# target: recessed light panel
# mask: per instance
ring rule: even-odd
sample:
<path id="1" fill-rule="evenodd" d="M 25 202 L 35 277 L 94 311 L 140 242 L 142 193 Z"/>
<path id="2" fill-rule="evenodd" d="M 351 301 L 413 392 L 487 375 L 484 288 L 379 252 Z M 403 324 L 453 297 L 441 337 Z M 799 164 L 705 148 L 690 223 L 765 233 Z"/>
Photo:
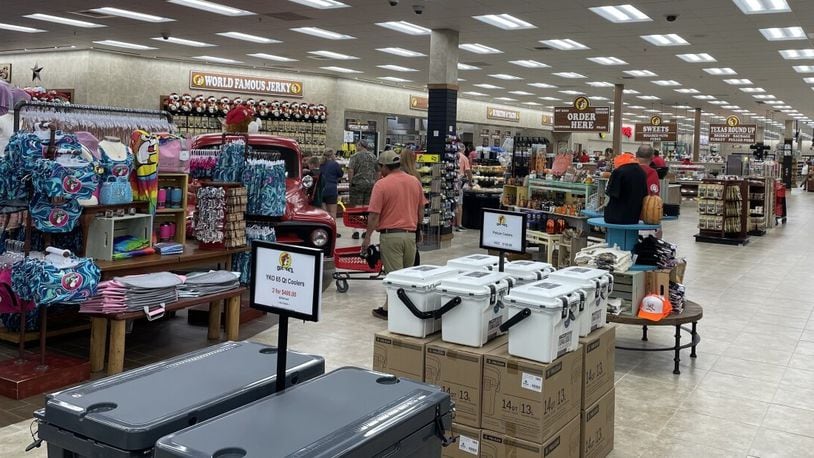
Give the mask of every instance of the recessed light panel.
<path id="1" fill-rule="evenodd" d="M 524 96 L 532 96 L 535 94 L 525 91 L 509 91 L 510 94 Z"/>
<path id="2" fill-rule="evenodd" d="M 403 57 L 425 57 L 426 55 L 422 53 L 416 51 L 412 51 L 407 49 L 395 47 L 389 47 L 385 48 L 377 48 L 376 50 L 378 51 Z"/>
<path id="3" fill-rule="evenodd" d="M 196 9 L 226 16 L 242 16 L 253 15 L 256 13 L 205 0 L 168 0 L 167 2 Z"/>
<path id="4" fill-rule="evenodd" d="M 634 77 L 656 77 L 659 76 L 655 73 L 651 71 L 647 70 L 629 70 L 622 72 L 624 73 Z"/>
<path id="5" fill-rule="evenodd" d="M 410 80 L 396 77 L 388 76 L 386 77 L 379 77 L 378 79 L 391 82 L 402 83 L 413 82 Z"/>
<path id="6" fill-rule="evenodd" d="M 231 64 L 235 64 L 242 63 L 242 61 L 233 60 L 233 59 L 217 57 L 213 56 L 209 56 L 203 55 L 205 56 L 196 56 L 192 58 L 195 59 L 210 62 L 222 63 Z"/>
<path id="7" fill-rule="evenodd" d="M 310 7 L 318 9 L 332 9 L 349 7 L 350 5 L 340 2 L 336 0 L 289 0 L 289 1 L 300 4 Z"/>
<path id="8" fill-rule="evenodd" d="M 460 63 L 458 63 L 457 66 L 458 70 L 464 71 L 473 70 L 478 70 L 481 68 L 476 66 Z"/>
<path id="9" fill-rule="evenodd" d="M 478 84 L 474 84 L 474 86 L 486 89 L 505 89 L 502 87 L 486 83 L 480 83 Z"/>
<path id="10" fill-rule="evenodd" d="M 546 68 L 550 66 L 535 60 L 515 60 L 508 62 L 516 65 L 528 68 Z"/>
<path id="11" fill-rule="evenodd" d="M 516 101 L 518 100 L 513 98 L 507 97 L 498 97 L 494 99 L 496 100 L 503 101 Z"/>
<path id="12" fill-rule="evenodd" d="M 37 13 L 37 14 L 24 15 L 26 18 L 66 25 L 83 28 L 99 28 L 106 27 L 105 25 L 93 23 L 92 22 L 77 20 L 63 17 Z"/>
<path id="13" fill-rule="evenodd" d="M 748 79 L 724 79 L 723 81 L 728 84 L 733 85 L 739 86 L 740 85 L 752 85 L 753 83 Z"/>
<path id="14" fill-rule="evenodd" d="M 748 87 L 746 88 L 740 88 L 741 91 L 747 93 L 764 93 L 765 89 L 757 87 Z"/>
<path id="15" fill-rule="evenodd" d="M 800 65 L 798 66 L 793 66 L 793 68 L 796 72 L 801 73 L 814 73 L 814 65 Z"/>
<path id="16" fill-rule="evenodd" d="M 523 78 L 508 74 L 491 74 L 488 76 L 495 78 L 505 80 L 522 80 Z"/>
<path id="17" fill-rule="evenodd" d="M 687 45 L 691 44 L 677 34 L 668 34 L 664 35 L 645 35 L 640 37 L 654 45 L 659 46 L 680 46 Z"/>
<path id="18" fill-rule="evenodd" d="M 770 100 L 765 102 L 765 103 L 769 105 L 783 105 L 786 103 L 780 100 Z"/>
<path id="19" fill-rule="evenodd" d="M 579 95 L 585 93 L 581 91 L 571 90 L 562 90 L 557 92 L 568 95 Z"/>
<path id="20" fill-rule="evenodd" d="M 488 96 L 488 94 L 472 91 L 466 91 L 461 94 L 475 96 Z"/>
<path id="21" fill-rule="evenodd" d="M 614 84 L 609 82 L 601 81 L 595 81 L 591 82 L 586 82 L 586 84 L 590 86 L 599 88 L 610 87 L 614 87 Z"/>
<path id="22" fill-rule="evenodd" d="M 660 98 L 656 96 L 642 95 L 636 97 L 642 100 L 646 100 L 651 101 L 656 100 L 660 100 Z"/>
<path id="23" fill-rule="evenodd" d="M 474 19 L 505 30 L 514 30 L 533 29 L 537 27 L 534 25 L 508 14 L 489 14 L 491 15 L 473 16 Z"/>
<path id="24" fill-rule="evenodd" d="M 541 104 L 536 102 L 523 102 L 524 105 L 533 106 L 541 106 Z"/>
<path id="25" fill-rule="evenodd" d="M 779 13 L 790 12 L 791 10 L 786 0 L 732 0 L 745 14 L 758 14 Z"/>
<path id="26" fill-rule="evenodd" d="M 773 95 L 767 94 L 757 94 L 752 96 L 756 99 L 763 100 L 775 99 L 777 98 Z"/>
<path id="27" fill-rule="evenodd" d="M 603 65 L 627 65 L 627 62 L 615 57 L 593 57 L 591 58 L 587 58 L 587 60 Z"/>
<path id="28" fill-rule="evenodd" d="M 381 68 L 387 70 L 402 72 L 417 72 L 418 70 L 413 68 L 405 67 L 397 65 L 379 65 L 376 67 Z"/>
<path id="29" fill-rule="evenodd" d="M 342 40 L 355 39 L 355 37 L 348 35 L 335 32 L 323 29 L 316 27 L 301 27 L 289 29 L 290 30 L 301 33 L 321 38 L 332 40 Z"/>
<path id="30" fill-rule="evenodd" d="M 696 95 L 692 97 L 699 100 L 714 100 L 715 98 L 714 96 L 708 95 Z"/>
<path id="31" fill-rule="evenodd" d="M 770 41 L 779 41 L 802 40 L 808 39 L 802 27 L 786 27 L 784 28 L 768 28 L 760 29 L 761 34 L 763 34 L 766 39 Z"/>
<path id="32" fill-rule="evenodd" d="M 661 86 L 667 86 L 665 87 L 674 86 L 679 86 L 682 84 L 674 80 L 653 80 L 655 81 L 650 81 L 654 84 Z"/>
<path id="33" fill-rule="evenodd" d="M 120 17 L 154 23 L 169 22 L 173 22 L 174 19 L 142 13 L 128 10 L 110 7 L 99 8 L 91 9 L 90 11 L 106 15 L 110 15 Z"/>
<path id="34" fill-rule="evenodd" d="M 631 105 L 626 108 L 633 109 L 642 109 L 646 108 L 643 106 L 635 105 Z"/>
<path id="35" fill-rule="evenodd" d="M 234 31 L 230 32 L 217 33 L 217 35 L 239 40 L 263 44 L 268 44 L 281 43 L 281 41 L 264 37 L 257 36 Z"/>
<path id="36" fill-rule="evenodd" d="M 728 105 L 729 103 L 729 102 L 721 100 L 710 100 L 708 103 L 715 105 Z"/>
<path id="37" fill-rule="evenodd" d="M 708 73 L 712 75 L 721 76 L 735 75 L 738 73 L 731 68 L 704 68 L 703 70 Z"/>
<path id="38" fill-rule="evenodd" d="M 623 92 L 623 94 L 627 94 L 634 95 L 640 94 L 640 92 L 636 90 L 632 89 L 624 89 Z"/>
<path id="39" fill-rule="evenodd" d="M 537 82 L 539 83 L 529 83 L 528 85 L 533 87 L 540 88 L 544 88 L 544 89 L 548 88 L 553 89 L 553 88 L 557 88 L 557 86 L 545 83 L 541 83 Z"/>
<path id="40" fill-rule="evenodd" d="M 684 94 L 696 94 L 700 93 L 700 91 L 696 89 L 690 88 L 683 88 L 679 89 L 675 89 L 675 93 L 676 92 Z"/>
<path id="41" fill-rule="evenodd" d="M 340 60 L 355 60 L 359 58 L 357 57 L 343 54 L 331 51 L 323 50 L 318 51 L 310 51 L 307 53 L 331 59 Z"/>
<path id="42" fill-rule="evenodd" d="M 814 84 L 814 77 L 805 77 L 807 78 L 803 78 L 803 81 L 808 84 Z"/>
<path id="43" fill-rule="evenodd" d="M 158 48 L 148 46 L 131 43 L 114 40 L 105 40 L 101 41 L 94 41 L 93 43 L 100 45 L 109 46 L 128 49 L 141 50 L 153 50 Z"/>
<path id="44" fill-rule="evenodd" d="M 561 99 L 559 98 L 547 96 L 543 96 L 545 97 L 539 97 L 539 99 L 549 101 L 560 101 Z"/>
<path id="45" fill-rule="evenodd" d="M 390 22 L 376 23 L 377 27 L 378 26 L 403 33 L 416 36 L 421 35 L 429 35 L 431 32 L 431 30 L 425 27 L 420 26 L 404 21 L 388 21 Z"/>
<path id="46" fill-rule="evenodd" d="M 153 40 L 158 41 L 168 42 L 174 44 L 193 47 L 213 47 L 217 45 L 193 40 L 189 40 L 175 37 L 162 38 L 164 37 L 154 37 Z"/>
<path id="47" fill-rule="evenodd" d="M 10 24 L 0 23 L 0 29 L 19 32 L 28 33 L 39 33 L 46 32 L 46 30 L 39 29 Z"/>
<path id="48" fill-rule="evenodd" d="M 814 49 L 808 48 L 810 49 L 794 49 L 780 50 L 778 51 L 784 59 L 789 60 L 793 60 L 810 59 L 814 58 Z"/>
<path id="49" fill-rule="evenodd" d="M 569 51 L 574 50 L 586 50 L 591 48 L 583 44 L 578 42 L 571 39 L 553 39 L 551 40 L 541 40 L 540 43 L 544 44 L 549 47 L 561 50 Z"/>
<path id="50" fill-rule="evenodd" d="M 327 66 L 323 67 L 320 67 L 321 69 L 335 72 L 340 73 L 348 73 L 346 74 L 355 73 L 364 73 L 361 71 L 342 67 L 334 66 Z"/>
<path id="51" fill-rule="evenodd" d="M 465 43 L 459 45 L 459 48 L 466 51 L 478 54 L 498 54 L 503 52 L 501 50 L 477 43 Z"/>
<path id="52" fill-rule="evenodd" d="M 716 59 L 710 55 L 706 53 L 700 53 L 696 54 L 681 54 L 675 55 L 685 61 L 691 63 L 699 63 L 716 62 Z"/>
<path id="53" fill-rule="evenodd" d="M 610 100 L 606 97 L 600 96 L 590 96 L 591 101 L 592 100 L 599 101 L 605 101 Z"/>
<path id="54" fill-rule="evenodd" d="M 587 77 L 583 75 L 578 73 L 572 72 L 558 72 L 552 74 L 563 78 L 574 79 L 586 78 Z"/>
<path id="55" fill-rule="evenodd" d="M 652 19 L 632 5 L 628 4 L 623 5 L 609 6 L 593 7 L 589 9 L 593 12 L 613 23 L 624 23 L 647 22 L 652 21 Z"/>
<path id="56" fill-rule="evenodd" d="M 281 62 L 294 62 L 298 60 L 296 59 L 281 56 L 264 53 L 254 53 L 252 54 L 246 54 L 249 56 L 272 61 Z"/>

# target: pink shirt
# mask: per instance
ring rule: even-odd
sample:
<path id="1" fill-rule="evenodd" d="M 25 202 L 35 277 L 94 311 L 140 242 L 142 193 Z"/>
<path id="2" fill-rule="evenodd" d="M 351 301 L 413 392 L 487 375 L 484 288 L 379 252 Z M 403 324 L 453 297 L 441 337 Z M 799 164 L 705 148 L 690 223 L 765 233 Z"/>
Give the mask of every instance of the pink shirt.
<path id="1" fill-rule="evenodd" d="M 458 153 L 459 165 L 459 176 L 466 176 L 467 172 L 471 171 L 471 164 L 469 158 L 467 158 L 466 154 L 460 152 Z"/>
<path id="2" fill-rule="evenodd" d="M 373 188 L 368 209 L 370 213 L 379 213 L 379 219 L 378 230 L 387 229 L 401 229 L 411 231 L 416 231 L 418 223 L 418 209 L 423 207 L 427 202 L 420 182 L 417 178 L 401 171 L 393 171 L 388 175 L 378 180 Z"/>

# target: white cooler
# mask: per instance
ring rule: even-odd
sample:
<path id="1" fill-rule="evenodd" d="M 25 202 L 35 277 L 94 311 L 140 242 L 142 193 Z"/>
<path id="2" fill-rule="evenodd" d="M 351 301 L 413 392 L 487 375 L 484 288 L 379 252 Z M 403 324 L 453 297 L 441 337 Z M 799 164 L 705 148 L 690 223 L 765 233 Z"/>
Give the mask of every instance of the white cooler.
<path id="1" fill-rule="evenodd" d="M 501 334 L 499 327 L 507 318 L 507 310 L 502 301 L 504 296 L 509 292 L 513 279 L 504 273 L 480 271 L 475 271 L 442 280 L 437 289 L 441 294 L 441 302 L 446 303 L 459 296 L 462 302 L 442 315 L 442 341 L 475 347 L 480 347 L 493 338 Z"/>
<path id="2" fill-rule="evenodd" d="M 549 279 L 514 288 L 503 300 L 509 309 L 509 319 L 501 326 L 501 330 L 509 333 L 508 353 L 512 355 L 545 363 L 549 363 L 566 353 L 578 349 L 579 327 L 578 318 L 580 303 L 584 300 L 585 292 L 572 285 Z"/>
<path id="3" fill-rule="evenodd" d="M 549 277 L 558 281 L 569 282 L 586 291 L 587 297 L 584 310 L 580 316 L 580 336 L 584 337 L 594 330 L 605 326 L 607 315 L 607 306 L 608 298 L 613 289 L 613 277 L 611 273 L 605 270 L 573 266 L 553 272 Z"/>
<path id="4" fill-rule="evenodd" d="M 458 271 L 451 268 L 429 265 L 422 265 L 399 270 L 388 274 L 383 281 L 387 289 L 388 305 L 388 330 L 395 333 L 422 338 L 439 331 L 441 326 L 440 318 L 430 316 L 442 306 L 440 293 L 435 289 L 440 281 L 446 278 L 458 275 Z M 414 310 L 411 310 L 399 296 L 400 289 L 404 292 Z"/>
<path id="5" fill-rule="evenodd" d="M 452 259 L 447 262 L 447 267 L 456 268 L 460 273 L 478 270 L 498 271 L 499 257 L 490 255 L 480 254 L 474 254 L 468 256 Z"/>
<path id="6" fill-rule="evenodd" d="M 504 272 L 508 274 L 516 280 L 515 286 L 520 286 L 547 278 L 549 274 L 555 271 L 554 267 L 550 264 L 542 262 L 522 260 L 505 263 L 504 268 Z"/>

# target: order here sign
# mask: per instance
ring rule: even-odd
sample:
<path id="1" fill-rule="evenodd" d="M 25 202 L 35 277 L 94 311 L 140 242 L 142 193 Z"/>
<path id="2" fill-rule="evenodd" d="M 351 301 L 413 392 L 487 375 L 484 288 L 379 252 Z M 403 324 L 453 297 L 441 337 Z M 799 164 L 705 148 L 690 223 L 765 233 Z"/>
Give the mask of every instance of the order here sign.
<path id="1" fill-rule="evenodd" d="M 554 112 L 554 131 L 565 132 L 605 132 L 609 131 L 609 127 L 610 111 L 609 107 L 591 107 L 588 97 L 577 97 L 571 106 L 555 107 Z"/>
<path id="2" fill-rule="evenodd" d="M 320 250 L 275 243 L 254 241 L 252 249 L 251 306 L 260 310 L 310 321 L 318 321 L 321 307 L 322 254 Z"/>

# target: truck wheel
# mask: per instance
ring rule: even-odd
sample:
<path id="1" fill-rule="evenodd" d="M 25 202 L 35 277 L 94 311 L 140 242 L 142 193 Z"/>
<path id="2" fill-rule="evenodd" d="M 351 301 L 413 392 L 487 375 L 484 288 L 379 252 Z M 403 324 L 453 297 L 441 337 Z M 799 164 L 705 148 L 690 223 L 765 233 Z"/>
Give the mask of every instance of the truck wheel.
<path id="1" fill-rule="evenodd" d="M 347 280 L 343 279 L 337 279 L 336 282 L 336 287 L 338 292 L 341 293 L 345 293 L 348 291 L 349 287 Z"/>

